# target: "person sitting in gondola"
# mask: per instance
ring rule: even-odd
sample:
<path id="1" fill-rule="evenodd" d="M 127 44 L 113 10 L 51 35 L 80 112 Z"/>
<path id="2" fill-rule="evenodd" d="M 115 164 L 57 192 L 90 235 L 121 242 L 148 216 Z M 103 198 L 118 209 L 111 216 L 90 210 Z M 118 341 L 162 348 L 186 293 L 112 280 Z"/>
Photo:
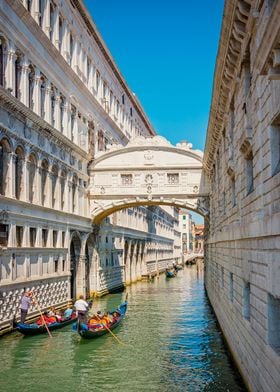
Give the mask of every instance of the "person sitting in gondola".
<path id="1" fill-rule="evenodd" d="M 73 310 L 70 305 L 68 305 L 66 310 L 64 312 L 64 318 L 67 319 L 71 317 L 73 312 Z"/>
<path id="2" fill-rule="evenodd" d="M 55 323 L 57 321 L 55 316 L 50 316 L 49 317 L 48 312 L 45 312 L 37 321 L 37 325 L 42 325 Z"/>
<path id="3" fill-rule="evenodd" d="M 63 312 L 60 310 L 55 312 L 55 316 L 57 321 L 60 322 L 62 321 L 62 318 Z"/>

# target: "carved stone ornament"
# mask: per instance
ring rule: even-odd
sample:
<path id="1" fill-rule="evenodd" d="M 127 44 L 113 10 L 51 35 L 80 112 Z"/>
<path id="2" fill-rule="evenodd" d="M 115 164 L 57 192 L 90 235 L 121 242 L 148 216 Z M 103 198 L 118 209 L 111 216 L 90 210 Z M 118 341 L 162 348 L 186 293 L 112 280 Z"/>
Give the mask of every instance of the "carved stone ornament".
<path id="1" fill-rule="evenodd" d="M 147 174 L 145 177 L 145 180 L 146 184 L 152 184 L 153 182 L 153 176 L 151 174 Z"/>
<path id="2" fill-rule="evenodd" d="M 149 185 L 147 187 L 147 193 L 150 193 L 148 194 L 152 193 L 152 187 L 153 186 Z"/>
<path id="3" fill-rule="evenodd" d="M 38 143 L 40 147 L 44 147 L 45 143 L 45 139 L 43 135 L 39 134 L 38 137 Z"/>
<path id="4" fill-rule="evenodd" d="M 9 217 L 9 215 L 7 211 L 5 210 L 1 210 L 0 213 L 0 222 L 7 222 Z"/>
<path id="5" fill-rule="evenodd" d="M 154 157 L 154 153 L 153 155 L 152 151 L 148 150 L 144 155 L 144 158 L 149 161 L 153 159 Z"/>
<path id="6" fill-rule="evenodd" d="M 31 129 L 29 125 L 28 124 L 27 122 L 24 126 L 24 137 L 28 139 L 31 139 Z"/>
<path id="7" fill-rule="evenodd" d="M 8 124 L 9 128 L 13 131 L 15 130 L 15 117 L 10 113 L 9 112 L 8 119 Z"/>
<path id="8" fill-rule="evenodd" d="M 193 189 L 193 193 L 198 193 L 198 186 L 194 186 Z"/>

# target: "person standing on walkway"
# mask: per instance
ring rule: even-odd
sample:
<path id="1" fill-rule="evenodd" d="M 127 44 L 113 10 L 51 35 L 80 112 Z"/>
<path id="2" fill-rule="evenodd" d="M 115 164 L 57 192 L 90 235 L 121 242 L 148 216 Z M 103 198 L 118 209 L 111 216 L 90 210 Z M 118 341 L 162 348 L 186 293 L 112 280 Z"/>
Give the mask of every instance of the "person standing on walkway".
<path id="1" fill-rule="evenodd" d="M 89 307 L 88 303 L 84 300 L 84 296 L 82 295 L 80 295 L 78 300 L 74 303 L 74 307 L 78 314 L 78 322 L 86 324 L 87 322 L 86 314 L 87 312 Z"/>
<path id="2" fill-rule="evenodd" d="M 32 300 L 32 292 L 24 291 L 23 295 L 22 295 L 20 304 L 21 318 L 21 322 L 24 323 L 28 312 L 28 310 L 31 304 L 35 302 L 33 301 Z"/>

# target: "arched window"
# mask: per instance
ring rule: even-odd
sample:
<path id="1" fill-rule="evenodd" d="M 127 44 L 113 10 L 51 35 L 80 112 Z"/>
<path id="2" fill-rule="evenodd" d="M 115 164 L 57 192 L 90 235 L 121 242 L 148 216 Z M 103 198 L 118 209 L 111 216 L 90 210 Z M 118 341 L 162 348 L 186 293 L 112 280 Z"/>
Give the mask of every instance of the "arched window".
<path id="1" fill-rule="evenodd" d="M 39 23 L 40 27 L 42 27 L 44 15 L 44 6 L 45 0 L 39 0 Z"/>
<path id="2" fill-rule="evenodd" d="M 30 13 L 31 12 L 32 6 L 32 0 L 27 0 L 27 9 Z"/>
<path id="3" fill-rule="evenodd" d="M 6 194 L 7 182 L 7 175 L 9 167 L 10 162 L 10 158 L 11 148 L 9 143 L 6 139 L 2 139 L 0 143 L 0 192 L 1 196 Z"/>
<path id="4" fill-rule="evenodd" d="M 60 53 L 62 49 L 63 33 L 63 20 L 61 16 L 59 16 L 59 49 Z"/>
<path id="5" fill-rule="evenodd" d="M 55 94 L 54 89 L 52 89 L 51 98 L 51 125 L 54 126 L 55 124 Z"/>
<path id="6" fill-rule="evenodd" d="M 77 187 L 78 180 L 77 176 L 75 176 L 73 177 L 72 190 L 72 212 L 75 213 L 76 211 L 76 203 Z"/>
<path id="7" fill-rule="evenodd" d="M 19 99 L 20 99 L 20 88 L 21 70 L 21 59 L 19 55 L 17 55 L 15 62 L 15 97 Z"/>
<path id="8" fill-rule="evenodd" d="M 57 197 L 56 193 L 56 189 L 58 174 L 58 170 L 57 166 L 53 166 L 52 171 L 52 192 L 51 190 L 52 198 L 52 208 L 55 208 L 56 206 Z"/>
<path id="9" fill-rule="evenodd" d="M 61 185 L 60 190 L 61 207 L 62 212 L 64 210 L 65 206 L 65 193 L 66 177 L 66 173 L 63 171 L 62 173 L 61 171 L 60 187 Z"/>
<path id="10" fill-rule="evenodd" d="M 61 96 L 60 99 L 60 131 L 63 132 L 63 122 L 64 112 L 65 100 L 63 96 Z"/>
<path id="11" fill-rule="evenodd" d="M 35 74 L 34 69 L 32 65 L 30 65 L 29 68 L 30 69 L 28 79 L 28 84 L 29 102 L 29 107 L 32 111 L 33 110 L 34 104 L 33 98 L 34 84 L 34 78 Z"/>
<path id="12" fill-rule="evenodd" d="M 70 65 L 72 65 L 73 55 L 74 47 L 74 43 L 72 34 L 70 31 Z"/>
<path id="13" fill-rule="evenodd" d="M 44 77 L 41 78 L 40 93 L 40 115 L 44 120 L 45 116 L 45 105 L 46 87 L 46 81 Z"/>
<path id="14" fill-rule="evenodd" d="M 29 197 L 29 202 L 33 204 L 35 192 L 36 191 L 35 184 L 35 180 L 36 172 L 37 162 L 36 158 L 34 154 L 30 154 L 28 162 L 28 181 L 29 191 L 28 189 Z"/>
<path id="15" fill-rule="evenodd" d="M 48 171 L 48 162 L 45 160 L 43 160 L 41 167 L 41 195 L 42 205 L 44 206 L 46 203 L 46 199 L 47 191 L 46 187 Z"/>
<path id="16" fill-rule="evenodd" d="M 23 150 L 21 147 L 17 147 L 15 151 L 15 196 L 18 201 L 21 197 L 23 181 L 23 170 L 24 154 Z"/>

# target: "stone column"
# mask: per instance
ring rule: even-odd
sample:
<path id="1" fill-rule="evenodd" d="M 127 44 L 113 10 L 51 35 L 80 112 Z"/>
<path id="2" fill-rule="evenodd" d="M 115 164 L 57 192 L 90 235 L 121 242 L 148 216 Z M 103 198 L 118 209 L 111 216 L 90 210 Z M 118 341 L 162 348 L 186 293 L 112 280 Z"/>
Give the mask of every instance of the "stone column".
<path id="1" fill-rule="evenodd" d="M 78 74 L 78 70 L 79 66 L 78 65 L 78 42 L 76 38 L 76 37 L 73 36 L 73 59 L 72 63 L 74 71 Z"/>
<path id="2" fill-rule="evenodd" d="M 65 19 L 63 22 L 63 36 L 62 49 L 62 53 L 67 62 L 70 63 L 70 32 L 69 25 Z"/>
<path id="3" fill-rule="evenodd" d="M 78 144 L 78 114 L 76 110 L 76 114 L 75 112 L 73 120 L 74 121 L 73 130 L 73 135 L 71 135 L 72 140 L 77 146 Z"/>
<path id="4" fill-rule="evenodd" d="M 15 198 L 15 191 L 16 171 L 15 169 L 17 157 L 16 154 L 12 153 L 11 152 L 11 156 L 10 165 L 11 165 L 10 172 L 10 181 L 9 179 L 10 185 L 10 196 L 13 198 Z"/>
<path id="5" fill-rule="evenodd" d="M 51 113 L 51 95 L 52 93 L 51 84 L 47 79 L 45 87 L 45 100 L 44 104 L 45 120 L 46 121 L 50 124 L 52 124 Z"/>
<path id="6" fill-rule="evenodd" d="M 77 297 L 79 297 L 79 295 L 86 295 L 85 278 L 85 268 L 86 256 L 85 251 L 88 234 L 84 234 L 82 235 L 81 236 L 81 247 L 80 252 L 77 269 L 76 280 L 76 289 Z"/>
<path id="7" fill-rule="evenodd" d="M 63 134 L 70 139 L 71 139 L 71 135 L 69 134 L 70 128 L 70 123 L 69 125 L 70 117 L 70 108 L 69 99 L 67 98 L 65 98 L 64 102 L 63 113 L 63 117 L 62 121 L 63 127 Z"/>
<path id="8" fill-rule="evenodd" d="M 14 223 L 10 223 L 9 226 L 9 232 L 8 243 L 8 247 L 15 247 L 16 245 L 16 224 Z"/>
<path id="9" fill-rule="evenodd" d="M 53 39 L 53 43 L 58 50 L 59 50 L 59 16 L 59 10 L 57 5 L 54 9 L 54 24 Z"/>
<path id="10" fill-rule="evenodd" d="M 20 90 L 21 92 L 20 96 L 21 98 L 21 102 L 28 107 L 29 105 L 29 74 L 30 70 L 29 66 L 29 62 L 28 62 L 26 57 L 24 57 L 22 61 L 21 70 Z"/>
<path id="11" fill-rule="evenodd" d="M 50 37 L 50 0 L 45 0 L 44 18 L 43 23 L 43 30 L 49 39 Z"/>
<path id="12" fill-rule="evenodd" d="M 14 95 L 15 95 L 15 63 L 16 53 L 15 48 L 13 43 L 8 44 L 7 55 L 7 63 L 5 71 L 6 88 Z"/>
<path id="13" fill-rule="evenodd" d="M 39 24 L 39 13 L 40 15 L 39 8 L 39 0 L 33 0 L 32 5 L 31 13 L 36 22 Z"/>
<path id="14" fill-rule="evenodd" d="M 61 98 L 59 93 L 57 92 L 56 92 L 55 96 L 55 100 L 54 117 L 54 128 L 55 128 L 60 131 L 61 131 L 61 122 L 60 115 L 61 117 L 60 108 Z"/>
<path id="15" fill-rule="evenodd" d="M 73 195 L 72 181 L 69 180 L 68 183 L 68 193 L 67 191 L 68 199 L 67 208 L 67 212 L 71 213 L 73 212 L 72 203 L 72 193 Z"/>
<path id="16" fill-rule="evenodd" d="M 29 179 L 27 165 L 27 158 L 25 157 L 26 158 L 22 160 L 22 180 L 21 199 L 24 201 L 28 202 L 29 198 L 28 200 Z"/>
<path id="17" fill-rule="evenodd" d="M 41 114 L 41 81 L 42 83 L 41 76 L 41 72 L 36 68 L 35 72 L 34 83 L 33 99 L 34 103 L 34 110 L 36 114 L 40 116 Z"/>

